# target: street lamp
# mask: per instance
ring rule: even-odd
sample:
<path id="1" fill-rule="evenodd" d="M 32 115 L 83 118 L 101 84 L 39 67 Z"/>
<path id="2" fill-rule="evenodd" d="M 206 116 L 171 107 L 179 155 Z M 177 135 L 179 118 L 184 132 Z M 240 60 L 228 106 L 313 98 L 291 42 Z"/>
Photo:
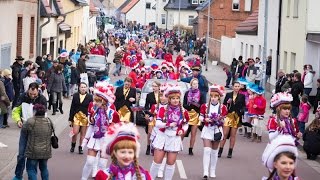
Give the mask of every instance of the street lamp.
<path id="1" fill-rule="evenodd" d="M 209 43 L 209 38 L 210 22 L 210 8 L 211 0 L 208 0 L 208 11 L 207 26 L 207 31 L 206 44 L 207 48 L 206 46 L 206 56 L 205 65 L 206 69 L 204 70 L 208 71 L 208 59 L 209 53 L 208 55 Z"/>

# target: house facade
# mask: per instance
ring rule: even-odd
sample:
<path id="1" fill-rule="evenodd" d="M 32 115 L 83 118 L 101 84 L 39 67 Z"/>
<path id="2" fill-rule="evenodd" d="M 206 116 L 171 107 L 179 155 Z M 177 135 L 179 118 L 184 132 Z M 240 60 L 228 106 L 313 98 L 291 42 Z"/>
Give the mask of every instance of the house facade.
<path id="1" fill-rule="evenodd" d="M 14 0 L 16 1 L 8 0 L 0 1 L 0 16 L 5 24 L 0 27 L 0 32 L 1 36 L 0 41 L 0 69 L 5 68 L 9 68 L 11 64 L 15 61 L 15 57 L 19 55 L 23 56 L 26 59 L 35 60 L 36 54 L 36 38 L 37 16 L 37 0 L 28 0 L 22 1 Z"/>
<path id="2" fill-rule="evenodd" d="M 210 37 L 221 40 L 221 36 L 235 37 L 235 29 L 239 23 L 245 20 L 254 10 L 258 9 L 259 4 L 259 0 L 225 0 L 223 1 L 211 0 L 210 9 L 210 24 L 213 24 L 213 28 L 210 28 L 209 33 Z M 198 19 L 194 30 L 196 33 L 197 37 L 205 37 L 207 33 L 208 12 L 209 0 L 208 0 L 197 8 L 198 15 Z"/>

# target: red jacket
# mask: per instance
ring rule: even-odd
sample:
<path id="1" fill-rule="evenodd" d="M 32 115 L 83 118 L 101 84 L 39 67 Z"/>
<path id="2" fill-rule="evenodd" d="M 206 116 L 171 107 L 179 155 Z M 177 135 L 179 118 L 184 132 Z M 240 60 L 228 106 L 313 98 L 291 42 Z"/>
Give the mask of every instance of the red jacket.
<path id="1" fill-rule="evenodd" d="M 128 77 L 132 78 L 131 88 L 132 86 L 132 88 L 136 88 L 136 85 L 138 81 L 136 72 L 132 71 L 128 74 Z"/>
<path id="2" fill-rule="evenodd" d="M 170 53 L 166 53 L 164 56 L 164 60 L 166 60 L 166 62 L 170 62 L 173 63 L 173 59 L 171 54 Z"/>
<path id="3" fill-rule="evenodd" d="M 183 61 L 183 56 L 182 55 L 178 55 L 176 59 L 175 66 L 178 70 L 180 67 L 180 62 Z"/>
<path id="4" fill-rule="evenodd" d="M 266 100 L 263 96 L 259 95 L 258 95 L 254 98 L 249 100 L 248 106 L 248 110 L 249 114 L 260 115 L 264 115 L 266 107 Z M 254 106 L 255 105 L 258 107 L 254 108 Z"/>

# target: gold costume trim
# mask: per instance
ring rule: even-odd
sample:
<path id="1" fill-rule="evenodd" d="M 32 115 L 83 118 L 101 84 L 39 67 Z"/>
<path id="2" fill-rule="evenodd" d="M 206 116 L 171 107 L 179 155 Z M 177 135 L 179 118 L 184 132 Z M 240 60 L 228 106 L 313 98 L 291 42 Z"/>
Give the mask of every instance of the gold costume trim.
<path id="1" fill-rule="evenodd" d="M 87 117 L 82 111 L 80 111 L 74 115 L 73 121 L 73 125 L 82 126 L 87 126 L 89 125 Z"/>
<path id="2" fill-rule="evenodd" d="M 236 112 L 231 112 L 233 113 L 228 113 L 225 119 L 224 126 L 227 126 L 233 128 L 238 128 L 238 126 L 240 118 Z"/>
<path id="3" fill-rule="evenodd" d="M 120 117 L 120 121 L 125 122 L 130 122 L 131 113 L 129 109 L 126 105 L 125 105 L 121 107 L 118 111 Z"/>
<path id="4" fill-rule="evenodd" d="M 190 111 L 188 111 L 189 116 L 189 120 L 188 124 L 191 125 L 195 125 L 199 126 L 200 124 L 199 117 L 199 113 L 198 113 L 193 109 Z"/>

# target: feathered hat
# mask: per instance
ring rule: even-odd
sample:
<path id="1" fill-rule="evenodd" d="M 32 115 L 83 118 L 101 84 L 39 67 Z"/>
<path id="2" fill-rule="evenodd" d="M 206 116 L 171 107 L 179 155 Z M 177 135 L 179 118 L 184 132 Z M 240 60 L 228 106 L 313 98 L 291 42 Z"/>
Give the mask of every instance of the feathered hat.
<path id="1" fill-rule="evenodd" d="M 114 89 L 113 85 L 108 83 L 107 81 L 100 81 L 96 83 L 94 90 L 94 95 L 95 95 L 101 98 L 110 103 L 114 103 L 115 100 Z"/>
<path id="2" fill-rule="evenodd" d="M 112 155 L 112 153 L 116 144 L 121 141 L 126 140 L 132 141 L 136 143 L 136 157 L 138 157 L 140 152 L 140 142 L 139 144 L 138 140 L 140 137 L 140 135 L 137 128 L 136 128 L 135 124 L 131 123 L 127 123 L 121 122 L 119 123 L 111 124 L 105 134 L 102 145 L 102 153 L 105 154 Z"/>
<path id="3" fill-rule="evenodd" d="M 250 83 L 245 79 L 247 78 L 240 77 L 242 78 L 238 78 L 237 81 L 239 83 L 243 85 L 247 85 Z"/>
<path id="4" fill-rule="evenodd" d="M 115 87 L 119 87 L 124 85 L 124 81 L 120 79 L 121 80 L 116 81 L 114 85 Z"/>
<path id="5" fill-rule="evenodd" d="M 168 97 L 171 95 L 175 94 L 176 95 L 181 96 L 182 92 L 181 94 L 181 88 L 176 84 L 177 85 L 172 85 L 168 84 L 168 86 L 165 92 L 165 96 Z"/>
<path id="6" fill-rule="evenodd" d="M 264 88 L 259 86 L 257 90 L 257 94 L 260 95 L 264 94 L 265 91 Z"/>
<path id="7" fill-rule="evenodd" d="M 258 87 L 259 89 L 258 85 L 257 85 L 253 83 L 249 83 L 247 86 L 247 90 L 249 90 L 257 94 L 258 92 Z"/>
<path id="8" fill-rule="evenodd" d="M 215 92 L 219 93 L 219 94 L 221 97 L 225 95 L 225 88 L 223 86 L 215 84 L 211 85 L 209 88 L 210 92 Z"/>
<path id="9" fill-rule="evenodd" d="M 290 104 L 293 100 L 293 98 L 291 94 L 284 92 L 281 92 L 274 94 L 271 99 L 271 107 L 276 107 L 280 105 L 281 104 Z"/>
<path id="10" fill-rule="evenodd" d="M 293 153 L 297 158 L 298 156 L 298 152 L 297 147 L 296 147 L 294 138 L 290 135 L 278 135 L 276 138 L 269 143 L 263 153 L 262 158 L 263 163 L 271 172 L 274 168 L 274 165 L 273 167 L 274 162 L 274 158 L 279 154 L 283 152 L 289 152 Z"/>

